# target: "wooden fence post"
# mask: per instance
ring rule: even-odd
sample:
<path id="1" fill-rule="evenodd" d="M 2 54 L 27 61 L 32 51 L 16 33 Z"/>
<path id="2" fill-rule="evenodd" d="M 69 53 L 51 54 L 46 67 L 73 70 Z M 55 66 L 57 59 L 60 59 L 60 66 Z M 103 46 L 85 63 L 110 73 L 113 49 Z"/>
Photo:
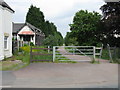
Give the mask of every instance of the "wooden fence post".
<path id="1" fill-rule="evenodd" d="M 50 46 L 48 46 L 48 53 L 50 53 Z"/>
<path id="2" fill-rule="evenodd" d="M 32 61 L 32 47 L 30 47 L 30 64 Z"/>

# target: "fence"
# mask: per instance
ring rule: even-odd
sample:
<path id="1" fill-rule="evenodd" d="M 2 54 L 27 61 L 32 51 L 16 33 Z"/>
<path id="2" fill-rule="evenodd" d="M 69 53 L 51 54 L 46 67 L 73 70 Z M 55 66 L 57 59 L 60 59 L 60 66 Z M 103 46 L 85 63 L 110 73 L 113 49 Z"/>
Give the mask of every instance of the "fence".
<path id="1" fill-rule="evenodd" d="M 115 62 L 120 63 L 120 48 L 116 47 L 111 47 L 109 46 L 111 45 L 107 44 L 108 53 L 109 53 L 110 62 Z"/>
<path id="2" fill-rule="evenodd" d="M 31 47 L 30 50 L 30 62 L 42 61 L 43 62 L 49 62 L 53 61 L 52 58 L 53 55 L 52 52 L 49 51 L 53 49 L 51 48 L 35 48 Z"/>

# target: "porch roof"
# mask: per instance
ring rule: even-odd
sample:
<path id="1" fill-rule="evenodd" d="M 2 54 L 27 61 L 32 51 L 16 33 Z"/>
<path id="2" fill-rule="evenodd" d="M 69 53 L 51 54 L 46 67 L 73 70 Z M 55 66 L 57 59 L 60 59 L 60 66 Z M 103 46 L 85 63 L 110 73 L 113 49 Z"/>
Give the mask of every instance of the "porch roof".
<path id="1" fill-rule="evenodd" d="M 35 34 L 31 31 L 23 31 L 18 34 L 20 35 L 33 35 Z"/>

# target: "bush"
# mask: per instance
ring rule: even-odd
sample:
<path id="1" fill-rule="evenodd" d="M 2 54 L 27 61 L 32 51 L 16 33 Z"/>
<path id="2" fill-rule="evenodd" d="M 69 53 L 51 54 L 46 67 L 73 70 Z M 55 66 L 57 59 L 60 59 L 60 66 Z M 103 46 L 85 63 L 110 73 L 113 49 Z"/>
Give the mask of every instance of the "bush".
<path id="1" fill-rule="evenodd" d="M 23 46 L 25 47 L 20 47 L 20 50 L 26 53 L 29 53 L 30 51 L 30 46 Z"/>
<path id="2" fill-rule="evenodd" d="M 33 42 L 30 42 L 30 46 L 34 46 Z"/>
<path id="3" fill-rule="evenodd" d="M 28 44 L 24 44 L 24 46 L 28 46 Z"/>

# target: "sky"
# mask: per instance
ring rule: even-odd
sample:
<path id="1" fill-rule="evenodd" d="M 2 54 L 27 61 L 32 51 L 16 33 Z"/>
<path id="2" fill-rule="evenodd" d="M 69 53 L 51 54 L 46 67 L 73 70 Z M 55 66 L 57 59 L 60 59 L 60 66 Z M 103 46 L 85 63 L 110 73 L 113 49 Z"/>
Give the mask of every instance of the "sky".
<path id="1" fill-rule="evenodd" d="M 66 32 L 69 32 L 70 30 L 69 24 L 72 24 L 73 18 L 76 15 L 74 14 L 80 10 L 87 10 L 91 12 L 94 11 L 99 12 L 101 15 L 100 7 L 105 4 L 103 0 L 4 0 L 5 2 L 9 4 L 9 5 L 15 12 L 13 16 L 13 22 L 20 23 L 24 23 L 25 21 L 26 15 L 31 4 L 33 4 L 33 5 L 38 7 L 44 14 L 46 20 L 50 20 L 49 21 L 54 23 L 56 25 L 57 29 L 63 36 L 64 38 L 66 34 Z"/>

